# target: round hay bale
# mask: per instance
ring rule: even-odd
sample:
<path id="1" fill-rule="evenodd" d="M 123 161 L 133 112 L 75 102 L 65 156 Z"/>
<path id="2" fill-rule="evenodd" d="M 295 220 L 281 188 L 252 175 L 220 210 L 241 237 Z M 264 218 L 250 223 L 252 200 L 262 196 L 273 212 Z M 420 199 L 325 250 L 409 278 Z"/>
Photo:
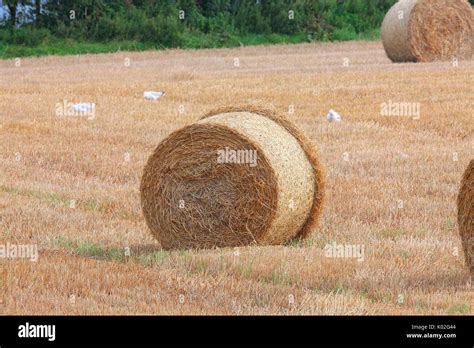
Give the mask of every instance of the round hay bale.
<path id="1" fill-rule="evenodd" d="M 469 268 L 471 277 L 474 277 L 474 158 L 468 166 L 463 176 L 457 201 L 458 217 L 458 223 L 467 267 Z"/>
<path id="2" fill-rule="evenodd" d="M 426 62 L 438 60 L 461 59 L 469 59 L 473 56 L 474 48 L 474 12 L 467 0 L 400 0 L 387 12 L 381 27 L 382 42 L 387 55 L 393 62 Z"/>
<path id="3" fill-rule="evenodd" d="M 316 152 L 306 137 L 290 122 L 272 110 L 251 106 L 220 108 L 209 113 L 195 123 L 174 132 L 158 145 L 145 166 L 140 187 L 142 207 L 146 221 L 152 233 L 165 249 L 231 247 L 253 244 L 264 245 L 277 245 L 292 239 L 306 237 L 316 225 L 322 206 L 324 185 L 322 169 Z"/>

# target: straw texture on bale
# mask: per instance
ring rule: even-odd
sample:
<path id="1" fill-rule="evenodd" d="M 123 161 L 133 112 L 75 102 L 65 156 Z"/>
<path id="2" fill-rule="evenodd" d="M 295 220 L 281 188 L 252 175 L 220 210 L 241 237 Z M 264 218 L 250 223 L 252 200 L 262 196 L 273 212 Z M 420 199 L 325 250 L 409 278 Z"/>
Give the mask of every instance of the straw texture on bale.
<path id="1" fill-rule="evenodd" d="M 457 202 L 458 214 L 458 221 L 459 229 L 462 241 L 466 264 L 470 271 L 472 277 L 474 277 L 474 158 L 468 166 L 463 176 Z"/>
<path id="2" fill-rule="evenodd" d="M 165 249 L 231 247 L 253 244 L 264 245 L 280 244 L 292 239 L 306 237 L 316 225 L 322 206 L 324 186 L 322 170 L 316 152 L 306 137 L 291 123 L 272 109 L 255 106 L 223 107 L 209 113 L 195 123 L 174 132 L 158 145 L 145 166 L 140 187 L 143 213 L 151 231 Z M 226 151 L 230 154 L 224 162 L 219 155 Z"/>
<path id="3" fill-rule="evenodd" d="M 381 29 L 382 42 L 388 57 L 394 62 L 426 62 L 439 60 L 460 59 L 470 59 L 474 52 L 474 12 L 467 0 L 399 0 L 387 13 L 383 21 Z"/>

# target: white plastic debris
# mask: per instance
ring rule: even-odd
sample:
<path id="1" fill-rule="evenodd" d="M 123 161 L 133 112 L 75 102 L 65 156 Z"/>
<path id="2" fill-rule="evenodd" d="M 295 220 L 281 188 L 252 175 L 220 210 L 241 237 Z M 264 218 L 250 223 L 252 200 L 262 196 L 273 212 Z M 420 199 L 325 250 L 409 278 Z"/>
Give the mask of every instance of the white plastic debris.
<path id="1" fill-rule="evenodd" d="M 95 109 L 95 103 L 76 103 L 78 104 L 73 104 L 72 107 L 75 112 L 83 113 L 87 113 Z"/>
<path id="2" fill-rule="evenodd" d="M 145 91 L 144 94 L 145 99 L 152 100 L 156 100 L 160 98 L 160 97 L 165 95 L 165 92 L 158 91 L 160 92 L 152 91 Z"/>
<path id="3" fill-rule="evenodd" d="M 401 151 L 398 152 L 401 158 L 407 159 L 409 156 L 409 155 Z"/>
<path id="4" fill-rule="evenodd" d="M 335 111 L 331 109 L 327 115 L 327 120 L 330 122 L 336 121 L 334 122 L 339 122 L 341 121 L 341 117 L 340 114 Z"/>

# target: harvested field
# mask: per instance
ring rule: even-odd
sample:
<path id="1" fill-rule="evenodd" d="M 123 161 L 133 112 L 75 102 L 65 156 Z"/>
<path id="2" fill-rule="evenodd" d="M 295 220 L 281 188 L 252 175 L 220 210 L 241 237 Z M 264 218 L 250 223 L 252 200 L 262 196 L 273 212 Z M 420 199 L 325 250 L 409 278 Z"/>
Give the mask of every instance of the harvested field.
<path id="1" fill-rule="evenodd" d="M 216 50 L 151 52 L 40 58 L 0 61 L 0 174 L 0 245 L 38 245 L 38 262 L 20 258 L 0 258 L 0 314 L 473 314 L 474 299 L 457 224 L 456 200 L 463 172 L 474 155 L 474 61 L 419 63 L 393 64 L 386 56 L 381 42 L 353 42 L 349 43 L 256 47 Z M 318 223 L 306 241 L 280 246 L 251 246 L 234 248 L 164 251 L 152 236 L 142 215 L 139 186 L 145 162 L 158 144 L 172 132 L 194 122 L 218 105 L 241 105 L 255 102 L 269 103 L 295 123 L 318 148 L 320 161 L 325 170 L 325 203 Z M 69 103 L 96 103 L 94 115 L 69 115 L 63 106 Z M 157 102 L 143 99 L 143 91 L 167 91 Z M 342 114 L 340 123 L 329 123 L 325 116 L 331 108 Z"/>

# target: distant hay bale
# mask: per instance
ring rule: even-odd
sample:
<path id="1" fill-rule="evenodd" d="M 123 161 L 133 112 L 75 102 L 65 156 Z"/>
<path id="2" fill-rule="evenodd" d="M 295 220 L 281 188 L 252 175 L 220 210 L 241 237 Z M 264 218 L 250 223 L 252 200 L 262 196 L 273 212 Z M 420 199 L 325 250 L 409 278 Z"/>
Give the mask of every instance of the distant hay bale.
<path id="1" fill-rule="evenodd" d="M 197 122 L 174 132 L 158 145 L 145 166 L 140 187 L 142 207 L 146 221 L 152 233 L 165 249 L 231 247 L 253 244 L 266 245 L 280 244 L 292 239 L 306 237 L 316 224 L 322 208 L 324 184 L 322 171 L 317 154 L 307 138 L 290 122 L 272 110 L 251 106 L 221 108 L 207 114 Z"/>
<path id="2" fill-rule="evenodd" d="M 474 12 L 467 0 L 399 0 L 387 13 L 383 21 L 381 29 L 382 40 L 387 56 L 394 62 L 426 62 L 439 60 L 460 59 L 469 59 L 473 56 L 474 48 Z"/>
<path id="3" fill-rule="evenodd" d="M 474 159 L 472 159 L 463 176 L 457 202 L 458 214 L 458 223 L 467 267 L 470 269 L 471 277 L 474 277 Z"/>

